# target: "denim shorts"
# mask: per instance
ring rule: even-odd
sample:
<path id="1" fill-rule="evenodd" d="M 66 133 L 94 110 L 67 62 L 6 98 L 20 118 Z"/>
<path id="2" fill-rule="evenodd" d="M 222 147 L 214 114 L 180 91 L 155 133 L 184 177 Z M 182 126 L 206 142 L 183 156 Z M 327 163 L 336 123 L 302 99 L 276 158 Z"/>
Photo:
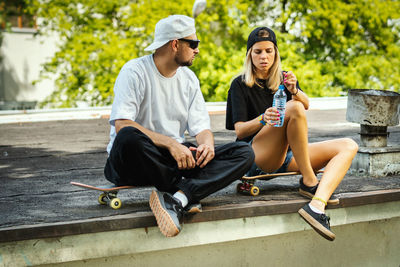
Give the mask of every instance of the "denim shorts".
<path id="1" fill-rule="evenodd" d="M 283 164 L 282 164 L 280 168 L 273 172 L 271 173 L 282 173 L 287 172 L 287 168 L 293 157 L 293 154 L 291 150 L 289 149 L 287 152 L 286 157 Z M 268 174 L 262 170 L 254 162 L 249 171 L 244 175 L 249 177 L 251 176 L 255 176 L 259 175 Z"/>

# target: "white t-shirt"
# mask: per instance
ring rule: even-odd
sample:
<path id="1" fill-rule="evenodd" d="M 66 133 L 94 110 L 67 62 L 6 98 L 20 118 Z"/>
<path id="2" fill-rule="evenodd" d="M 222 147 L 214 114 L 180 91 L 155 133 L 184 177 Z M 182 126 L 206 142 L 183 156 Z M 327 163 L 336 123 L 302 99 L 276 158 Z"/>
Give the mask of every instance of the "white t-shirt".
<path id="1" fill-rule="evenodd" d="M 185 141 L 184 134 L 186 129 L 191 136 L 195 136 L 202 131 L 206 129 L 210 129 L 210 121 L 203 96 L 200 89 L 199 82 L 195 74 L 188 67 L 179 67 L 175 75 L 170 78 L 164 77 L 158 70 L 153 59 L 153 55 L 149 55 L 131 60 L 123 66 L 116 80 L 114 87 L 114 100 L 109 121 L 111 125 L 110 136 L 110 141 L 107 147 L 107 151 L 109 154 L 116 135 L 115 126 L 115 120 L 120 119 L 128 119 L 136 122 L 149 130 L 171 137 L 181 143 Z"/>

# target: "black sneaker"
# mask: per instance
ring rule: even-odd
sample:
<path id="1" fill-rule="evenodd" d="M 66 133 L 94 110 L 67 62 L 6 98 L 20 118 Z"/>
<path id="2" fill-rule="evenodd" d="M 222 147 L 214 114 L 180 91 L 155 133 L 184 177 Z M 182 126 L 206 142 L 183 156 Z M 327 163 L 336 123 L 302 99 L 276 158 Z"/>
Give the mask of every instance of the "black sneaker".
<path id="1" fill-rule="evenodd" d="M 322 236 L 328 240 L 332 242 L 335 238 L 335 234 L 330 230 L 330 217 L 325 214 L 319 214 L 312 211 L 308 204 L 307 204 L 301 208 L 298 212 L 302 218 Z"/>
<path id="2" fill-rule="evenodd" d="M 304 196 L 311 199 L 313 198 L 317 190 L 319 183 L 317 185 L 310 187 L 306 186 L 303 182 L 303 178 L 301 176 L 299 183 L 300 184 L 299 193 Z M 338 205 L 339 203 L 339 198 L 333 194 L 332 194 L 330 198 L 327 202 L 327 204 L 332 205 Z"/>
<path id="3" fill-rule="evenodd" d="M 157 222 L 159 228 L 162 233 L 167 237 L 172 237 L 178 235 L 181 229 L 180 222 L 183 215 L 183 208 L 180 201 L 172 196 L 171 194 L 164 192 L 152 191 L 150 198 L 149 203 Z"/>
<path id="4" fill-rule="evenodd" d="M 202 207 L 201 203 L 190 203 L 192 204 L 188 204 L 185 208 L 184 206 L 184 214 L 193 214 L 202 212 Z"/>

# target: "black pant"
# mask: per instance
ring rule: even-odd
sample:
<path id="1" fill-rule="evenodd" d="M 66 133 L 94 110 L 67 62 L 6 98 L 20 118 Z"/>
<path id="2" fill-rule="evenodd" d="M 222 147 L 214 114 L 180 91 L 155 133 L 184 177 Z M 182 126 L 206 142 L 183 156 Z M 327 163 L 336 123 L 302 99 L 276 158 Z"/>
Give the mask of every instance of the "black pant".
<path id="1" fill-rule="evenodd" d="M 134 127 L 125 127 L 119 131 L 116 137 L 104 170 L 105 177 L 111 182 L 117 185 L 154 186 L 161 191 L 173 193 L 179 190 L 183 191 L 190 202 L 197 202 L 211 194 L 227 186 L 242 177 L 251 166 L 254 161 L 254 153 L 250 145 L 244 142 L 235 142 L 219 146 L 215 148 L 215 156 L 205 167 L 201 168 L 197 166 L 189 170 L 179 170 L 177 163 L 168 150 L 156 146 L 149 137 Z M 183 143 L 188 147 L 195 145 L 188 143 Z"/>

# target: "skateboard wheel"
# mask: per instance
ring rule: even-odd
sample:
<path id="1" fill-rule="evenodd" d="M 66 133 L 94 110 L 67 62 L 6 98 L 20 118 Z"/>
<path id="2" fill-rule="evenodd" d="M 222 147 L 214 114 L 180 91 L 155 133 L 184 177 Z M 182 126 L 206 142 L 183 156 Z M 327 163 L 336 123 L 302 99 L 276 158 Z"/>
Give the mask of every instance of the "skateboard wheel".
<path id="1" fill-rule="evenodd" d="M 108 204 L 107 203 L 105 199 L 106 198 L 106 194 L 104 193 L 103 193 L 99 196 L 98 200 L 99 204 L 104 205 Z"/>
<path id="2" fill-rule="evenodd" d="M 111 208 L 115 209 L 119 209 L 122 205 L 122 203 L 120 199 L 118 198 L 113 198 L 110 202 L 110 204 L 109 204 Z"/>
<path id="3" fill-rule="evenodd" d="M 259 193 L 259 188 L 256 186 L 252 186 L 250 190 L 250 194 L 253 196 L 257 196 Z"/>

